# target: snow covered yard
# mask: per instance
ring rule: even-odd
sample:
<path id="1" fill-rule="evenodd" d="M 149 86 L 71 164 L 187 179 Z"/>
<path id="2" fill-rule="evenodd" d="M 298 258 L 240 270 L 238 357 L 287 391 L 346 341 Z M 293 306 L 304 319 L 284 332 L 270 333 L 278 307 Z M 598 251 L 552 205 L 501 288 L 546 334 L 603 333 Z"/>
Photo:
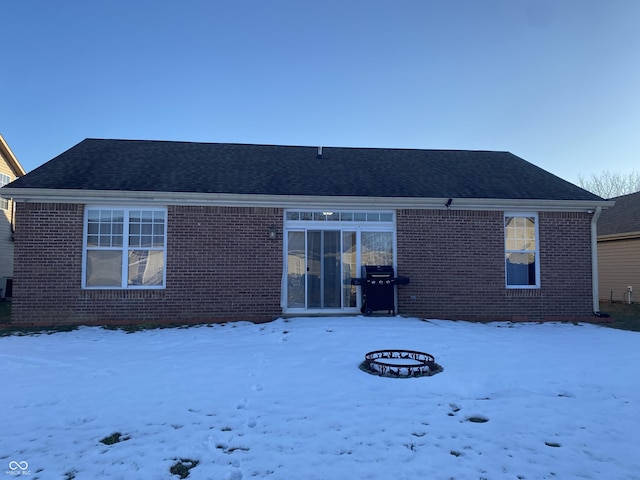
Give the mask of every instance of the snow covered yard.
<path id="1" fill-rule="evenodd" d="M 0 476 L 36 479 L 177 479 L 177 464 L 189 479 L 438 479 L 640 479 L 640 375 L 640 334 L 590 325 L 556 324 L 484 324 L 403 318 L 347 318 L 300 318 L 259 325 L 245 323 L 143 331 L 134 334 L 86 327 L 72 332 L 0 338 Z M 381 378 L 365 373 L 357 368 L 368 351 L 388 348 L 412 349 L 432 353 L 445 371 L 431 377 L 404 379 Z M 100 442 L 115 433 L 116 444 Z"/>

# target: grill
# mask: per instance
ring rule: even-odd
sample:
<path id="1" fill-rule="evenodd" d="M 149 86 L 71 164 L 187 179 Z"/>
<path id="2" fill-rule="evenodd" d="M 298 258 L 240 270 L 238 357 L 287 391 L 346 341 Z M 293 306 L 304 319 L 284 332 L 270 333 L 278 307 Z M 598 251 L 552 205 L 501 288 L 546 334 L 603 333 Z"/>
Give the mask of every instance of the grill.
<path id="1" fill-rule="evenodd" d="M 361 285 L 362 303 L 361 311 L 368 315 L 375 311 L 383 310 L 387 310 L 389 314 L 395 315 L 395 285 L 404 285 L 409 283 L 409 277 L 394 277 L 394 270 L 392 266 L 374 266 L 369 265 L 361 267 L 361 278 L 353 278 L 351 281 L 352 285 Z"/>

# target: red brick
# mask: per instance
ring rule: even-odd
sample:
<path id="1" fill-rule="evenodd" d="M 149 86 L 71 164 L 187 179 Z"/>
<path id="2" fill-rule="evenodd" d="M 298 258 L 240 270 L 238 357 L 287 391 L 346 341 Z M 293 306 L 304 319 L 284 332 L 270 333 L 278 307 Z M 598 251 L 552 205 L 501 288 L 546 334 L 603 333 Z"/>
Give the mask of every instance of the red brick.
<path id="1" fill-rule="evenodd" d="M 280 300 L 283 254 L 282 209 L 257 207 L 168 206 L 166 288 L 162 290 L 85 290 L 81 288 L 83 205 L 19 202 L 17 206 L 12 322 L 24 324 L 89 324 L 215 322 L 236 320 L 267 321 L 281 314 Z M 503 212 L 401 209 L 397 213 L 397 274 L 411 278 L 411 284 L 399 288 L 399 314 L 431 318 L 477 320 L 539 321 L 562 318 L 588 318 L 592 315 L 590 217 L 587 213 L 539 212 L 541 289 L 506 289 L 504 274 Z M 277 226 L 276 240 L 268 239 L 269 226 Z"/>

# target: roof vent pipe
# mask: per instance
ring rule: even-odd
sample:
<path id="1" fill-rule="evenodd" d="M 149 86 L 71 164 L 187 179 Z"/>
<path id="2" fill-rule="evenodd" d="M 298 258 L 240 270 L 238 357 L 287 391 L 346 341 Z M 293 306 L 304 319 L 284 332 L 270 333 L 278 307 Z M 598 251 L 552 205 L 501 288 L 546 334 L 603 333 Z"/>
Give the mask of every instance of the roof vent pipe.
<path id="1" fill-rule="evenodd" d="M 320 159 L 322 158 L 323 152 L 323 147 L 319 145 L 317 153 L 317 158 Z"/>

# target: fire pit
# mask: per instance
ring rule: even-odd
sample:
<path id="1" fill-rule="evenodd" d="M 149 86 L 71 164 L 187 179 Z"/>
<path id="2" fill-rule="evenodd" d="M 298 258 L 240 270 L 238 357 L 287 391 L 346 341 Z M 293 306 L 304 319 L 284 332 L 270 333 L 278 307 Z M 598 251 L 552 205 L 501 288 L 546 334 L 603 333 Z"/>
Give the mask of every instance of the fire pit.
<path id="1" fill-rule="evenodd" d="M 431 376 L 442 371 L 442 367 L 436 363 L 433 356 L 427 353 L 410 350 L 397 350 L 379 350 L 370 352 L 365 355 L 365 359 L 361 366 L 364 371 L 375 375 L 400 378 L 405 377 Z"/>

